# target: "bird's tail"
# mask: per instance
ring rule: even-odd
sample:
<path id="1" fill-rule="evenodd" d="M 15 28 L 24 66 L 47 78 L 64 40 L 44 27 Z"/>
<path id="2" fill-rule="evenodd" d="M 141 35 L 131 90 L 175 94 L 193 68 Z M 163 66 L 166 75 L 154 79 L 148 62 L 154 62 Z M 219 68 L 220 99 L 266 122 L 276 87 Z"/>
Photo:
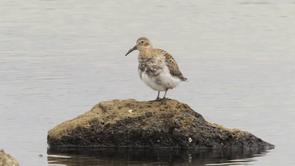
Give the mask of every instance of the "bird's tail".
<path id="1" fill-rule="evenodd" d="M 185 77 L 181 77 L 182 82 L 183 81 L 187 81 L 187 78 Z"/>

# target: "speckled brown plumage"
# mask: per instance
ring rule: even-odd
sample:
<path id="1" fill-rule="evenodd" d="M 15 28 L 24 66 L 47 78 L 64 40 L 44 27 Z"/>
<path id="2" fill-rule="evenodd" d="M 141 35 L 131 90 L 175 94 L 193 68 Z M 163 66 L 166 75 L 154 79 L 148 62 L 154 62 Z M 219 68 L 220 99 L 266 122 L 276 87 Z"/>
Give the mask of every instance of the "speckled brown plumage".
<path id="1" fill-rule="evenodd" d="M 183 81 L 185 81 L 188 79 L 184 77 L 179 68 L 175 60 L 170 54 L 166 52 L 164 55 L 166 64 L 168 67 L 171 74 L 172 75 L 179 78 Z"/>

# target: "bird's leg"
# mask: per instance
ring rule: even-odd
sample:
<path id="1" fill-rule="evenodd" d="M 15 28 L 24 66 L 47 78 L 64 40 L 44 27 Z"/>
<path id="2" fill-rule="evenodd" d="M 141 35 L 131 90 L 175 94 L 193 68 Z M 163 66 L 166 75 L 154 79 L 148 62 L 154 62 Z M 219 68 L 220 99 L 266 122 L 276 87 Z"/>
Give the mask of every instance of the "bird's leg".
<path id="1" fill-rule="evenodd" d="M 164 94 L 163 99 L 166 99 L 166 96 L 168 89 L 166 89 Z"/>
<path id="2" fill-rule="evenodd" d="M 158 94 L 156 100 L 159 100 L 160 98 L 160 91 L 158 91 Z"/>

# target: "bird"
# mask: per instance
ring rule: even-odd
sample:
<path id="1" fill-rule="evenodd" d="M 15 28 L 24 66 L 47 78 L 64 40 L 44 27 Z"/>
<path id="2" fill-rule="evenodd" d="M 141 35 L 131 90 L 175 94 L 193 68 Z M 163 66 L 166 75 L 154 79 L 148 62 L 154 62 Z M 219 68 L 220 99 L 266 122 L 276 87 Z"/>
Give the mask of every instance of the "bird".
<path id="1" fill-rule="evenodd" d="M 129 51 L 124 55 L 126 56 L 137 49 L 139 51 L 138 58 L 139 65 L 138 66 L 138 71 L 140 79 L 148 86 L 154 90 L 158 92 L 156 100 L 166 99 L 167 91 L 176 87 L 179 83 L 188 80 L 182 73 L 179 68 L 174 58 L 166 51 L 162 49 L 157 48 L 153 48 L 153 47 L 150 41 L 147 37 L 141 37 L 137 39 L 135 46 L 128 50 Z M 165 92 L 163 98 L 160 98 L 160 93 L 164 91 Z"/>

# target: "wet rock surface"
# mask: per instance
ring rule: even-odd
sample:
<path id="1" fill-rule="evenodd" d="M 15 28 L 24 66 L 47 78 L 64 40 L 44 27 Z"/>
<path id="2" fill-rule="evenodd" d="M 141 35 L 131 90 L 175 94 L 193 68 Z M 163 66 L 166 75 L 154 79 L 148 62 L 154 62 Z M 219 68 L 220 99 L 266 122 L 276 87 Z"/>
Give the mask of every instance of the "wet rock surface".
<path id="1" fill-rule="evenodd" d="M 0 166 L 19 166 L 19 164 L 15 159 L 15 158 L 10 155 L 6 153 L 5 152 L 4 150 L 0 150 Z"/>
<path id="2" fill-rule="evenodd" d="M 130 99 L 128 100 L 114 100 L 102 102 L 94 106 L 90 111 L 71 120 L 62 123 L 49 131 L 47 140 L 50 148 L 75 147 L 109 147 L 148 148 L 166 148 L 193 149 L 197 150 L 202 149 L 222 149 L 229 148 L 251 150 L 270 149 L 274 146 L 247 132 L 236 129 L 229 129 L 206 121 L 202 115 L 191 109 L 188 105 L 175 100 L 145 101 L 138 101 Z"/>

